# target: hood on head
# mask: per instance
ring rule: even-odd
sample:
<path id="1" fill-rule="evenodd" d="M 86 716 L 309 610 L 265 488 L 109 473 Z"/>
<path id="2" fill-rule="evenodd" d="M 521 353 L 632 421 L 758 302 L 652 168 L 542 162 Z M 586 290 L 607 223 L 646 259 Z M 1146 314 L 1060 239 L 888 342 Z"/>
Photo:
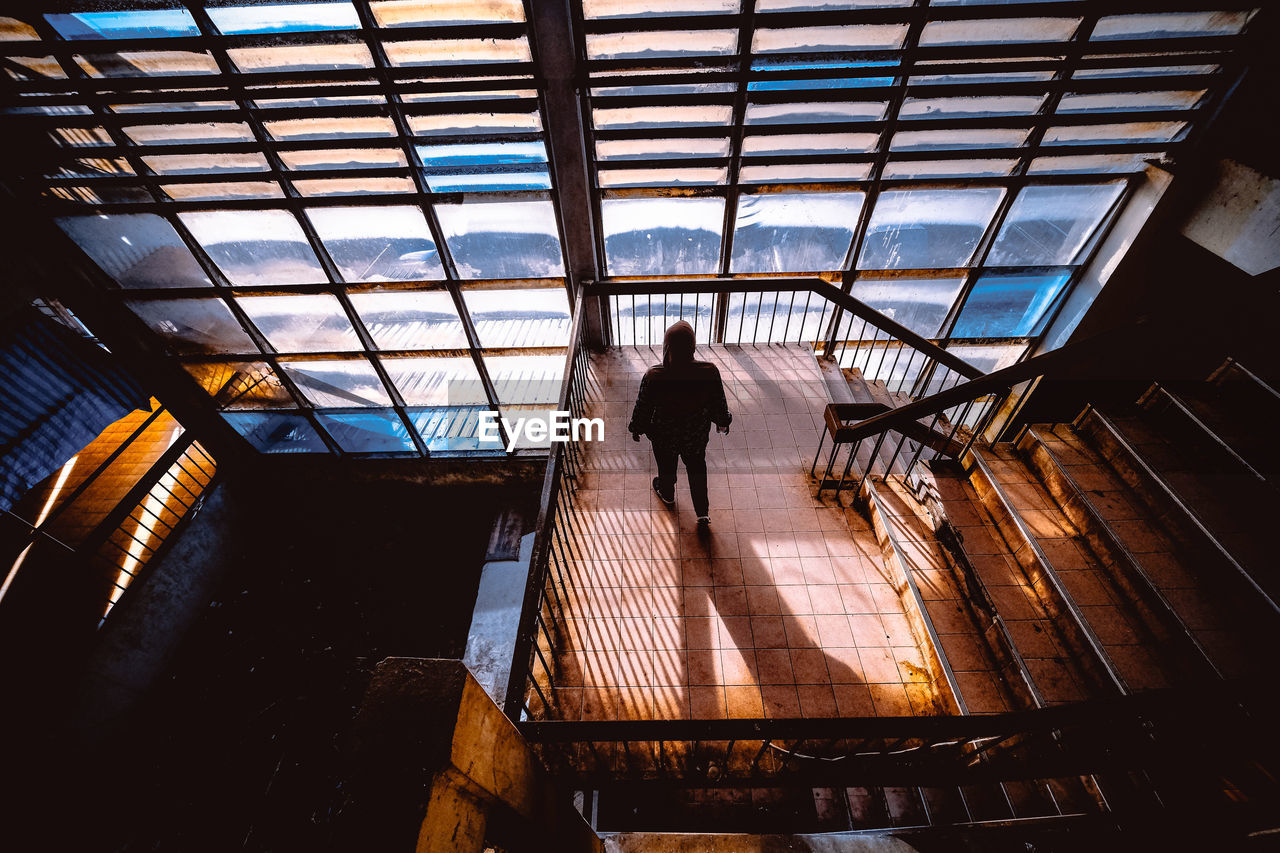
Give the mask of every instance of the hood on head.
<path id="1" fill-rule="evenodd" d="M 670 326 L 666 331 L 663 344 L 663 365 L 667 367 L 686 365 L 693 362 L 695 349 L 695 334 L 693 328 L 688 322 L 681 320 Z"/>

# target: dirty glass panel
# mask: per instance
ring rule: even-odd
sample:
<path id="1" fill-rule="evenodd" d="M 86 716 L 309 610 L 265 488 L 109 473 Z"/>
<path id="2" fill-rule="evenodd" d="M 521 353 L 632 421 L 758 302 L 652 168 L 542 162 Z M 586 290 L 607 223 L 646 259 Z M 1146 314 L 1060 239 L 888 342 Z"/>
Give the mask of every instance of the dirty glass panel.
<path id="1" fill-rule="evenodd" d="M 343 451 L 353 453 L 395 452 L 417 451 L 400 416 L 393 410 L 346 413 L 320 411 L 316 413 L 317 419 Z"/>
<path id="2" fill-rule="evenodd" d="M 861 277 L 853 285 L 851 295 L 923 337 L 936 338 L 944 321 L 964 283 L 964 278 L 918 279 L 872 279 Z"/>
<path id="3" fill-rule="evenodd" d="M 280 361 L 280 365 L 313 405 L 320 407 L 336 408 L 362 406 L 373 407 L 386 407 L 391 405 L 391 401 L 371 364 L 363 359 L 350 360 Z"/>
<path id="4" fill-rule="evenodd" d="M 617 187 L 651 187 L 723 184 L 727 182 L 728 172 L 727 168 L 708 167 L 704 168 L 659 169 L 610 169 L 598 168 L 597 179 L 599 186 L 604 188 Z"/>
<path id="5" fill-rule="evenodd" d="M 118 158 L 99 158 L 95 159 L 77 159 L 59 164 L 56 172 L 47 173 L 45 177 L 94 177 L 112 175 L 117 175 L 121 176 L 134 175 L 134 171 L 125 160 Z"/>
<path id="6" fill-rule="evenodd" d="M 732 121 L 732 107 L 727 105 L 690 105 L 640 106 L 616 108 L 597 108 L 593 110 L 594 126 L 598 129 L 651 128 L 667 128 L 701 126 L 718 126 L 729 125 Z"/>
<path id="7" fill-rule="evenodd" d="M 1175 142 L 1184 135 L 1189 126 L 1187 122 L 1124 122 L 1122 123 L 1083 125 L 1063 127 L 1051 127 L 1045 133 L 1043 145 L 1084 145 L 1117 143 L 1160 142 Z"/>
<path id="8" fill-rule="evenodd" d="M 46 14 L 44 19 L 64 38 L 70 40 L 101 39 L 138 39 L 199 36 L 199 30 L 189 11 L 180 8 L 91 12 L 81 12 L 65 14 Z"/>
<path id="9" fill-rule="evenodd" d="M 258 450 L 265 453 L 329 453 L 328 447 L 305 416 L 297 414 L 269 413 L 223 413 L 222 417 Z"/>
<path id="10" fill-rule="evenodd" d="M 840 164 L 811 164 L 752 166 L 743 164 L 739 173 L 739 184 L 761 183 L 844 181 L 852 181 L 865 180 L 870 174 L 870 163 L 842 163 Z"/>
<path id="11" fill-rule="evenodd" d="M 238 181 L 236 182 L 213 182 L 160 184 L 161 189 L 171 199 L 185 201 L 210 201 L 241 198 L 284 198 L 284 193 L 276 182 L 252 181 Z"/>
<path id="12" fill-rule="evenodd" d="M 434 406 L 470 406 L 487 404 L 487 398 L 474 361 L 470 356 L 456 357 L 414 357 L 382 358 L 380 362 L 407 405 Z"/>
<path id="13" fill-rule="evenodd" d="M 941 268 L 967 266 L 1005 191 L 997 188 L 888 191 L 880 194 L 868 228 L 858 267 L 865 269 Z"/>
<path id="14" fill-rule="evenodd" d="M 353 137 L 393 137 L 398 134 L 392 118 L 379 116 L 365 117 L 346 117 L 312 118 L 264 121 L 263 125 L 273 138 L 281 141 L 321 140 L 344 136 Z"/>
<path id="15" fill-rule="evenodd" d="M 389 40 L 383 44 L 389 62 L 395 66 L 416 66 L 531 62 L 531 54 L 527 40 L 522 37 L 517 39 L 448 39 L 394 42 Z"/>
<path id="16" fill-rule="evenodd" d="M 463 289 L 462 295 L 477 332 L 481 346 L 488 348 L 506 348 L 564 346 L 568 344 L 571 320 L 567 295 L 563 286 L 548 288 L 537 288 L 506 290 L 483 290 Z"/>
<path id="17" fill-rule="evenodd" d="M 829 154 L 836 155 L 874 150 L 880 137 L 875 133 L 815 133 L 810 134 L 790 134 L 748 135 L 742 142 L 742 154 L 749 156 L 776 156 Z"/>
<path id="18" fill-rule="evenodd" d="M 235 102 L 227 100 L 206 100 L 204 101 L 166 101 L 110 104 L 110 108 L 113 112 L 126 114 L 131 113 L 181 112 L 216 110 L 234 110 L 239 108 Z"/>
<path id="19" fill-rule="evenodd" d="M 740 0 L 583 0 L 582 6 L 584 19 L 598 19 L 644 17 L 671 17 L 710 14 L 735 14 L 740 11 Z"/>
<path id="20" fill-rule="evenodd" d="M 1045 101 L 1046 95 L 1003 95 L 997 96 L 929 98 L 907 98 L 903 104 L 899 114 L 901 118 L 961 118 L 1006 115 L 1027 115 L 1036 113 Z"/>
<path id="21" fill-rule="evenodd" d="M 402 167 L 407 164 L 402 151 L 392 148 L 339 148 L 339 149 L 280 151 L 278 153 L 285 168 L 292 170 L 322 169 L 326 170 L 395 167 Z"/>
<path id="22" fill-rule="evenodd" d="M 380 27 L 451 25 L 485 23 L 506 23 L 521 22 L 525 20 L 522 0 L 377 0 L 369 4 Z"/>
<path id="23" fill-rule="evenodd" d="M 1028 174 L 1059 174 L 1105 172 L 1110 173 L 1139 172 L 1145 168 L 1147 161 L 1160 162 L 1164 156 L 1157 153 L 1140 153 L 1132 154 L 1061 156 L 1043 157 L 1032 160 Z"/>
<path id="24" fill-rule="evenodd" d="M 350 295 L 351 302 L 370 333 L 376 346 L 383 350 L 409 350 L 464 349 L 468 347 L 468 341 L 451 296 L 446 290 L 372 293 L 354 293 Z"/>
<path id="25" fill-rule="evenodd" d="M 222 34 L 277 33 L 358 29 L 360 22 L 354 6 L 345 2 L 281 3 L 222 7 L 208 6 L 207 13 Z"/>
<path id="26" fill-rule="evenodd" d="M 165 125 L 154 124 L 122 127 L 121 129 L 130 140 L 140 145 L 228 143 L 235 142 L 252 142 L 256 140 L 247 124 L 224 122 L 202 122 Z"/>
<path id="27" fill-rule="evenodd" d="M 843 269 L 864 199 L 863 192 L 848 193 L 814 193 L 743 195 L 739 196 L 731 265 L 732 273 L 782 273 L 827 271 Z"/>
<path id="28" fill-rule="evenodd" d="M 61 79 L 67 79 L 67 74 L 54 56 L 36 57 L 13 56 L 8 58 L 9 62 L 16 67 L 10 67 L 5 69 L 8 76 L 15 80 L 28 80 L 36 78 Z"/>
<path id="29" fill-rule="evenodd" d="M 214 400 L 220 410 L 291 408 L 297 405 L 269 364 L 255 361 L 239 361 L 235 362 L 189 362 L 181 365 Z"/>
<path id="30" fill-rule="evenodd" d="M 358 351 L 362 346 L 337 297 L 329 294 L 238 297 L 237 302 L 276 351 L 284 353 Z"/>
<path id="31" fill-rule="evenodd" d="M 942 150 L 992 147 L 1001 148 L 1021 147 L 1029 135 L 1029 129 L 1020 129 L 980 128 L 973 129 L 898 131 L 894 135 L 890 146 L 892 150 Z"/>
<path id="32" fill-rule="evenodd" d="M 728 157 L 730 152 L 729 139 L 722 137 L 709 138 L 673 138 L 617 140 L 601 140 L 596 142 L 596 156 L 600 161 L 669 159 L 715 157 Z"/>
<path id="33" fill-rule="evenodd" d="M 748 91 L 793 91 L 809 89 L 824 90 L 892 86 L 895 78 L 891 76 L 852 76 L 853 70 L 884 67 L 886 75 L 895 73 L 899 60 L 844 60 L 817 56 L 800 61 L 773 58 L 766 55 L 753 61 L 752 71 L 779 74 L 779 79 L 761 79 L 748 82 Z M 831 77 L 804 79 L 793 79 L 788 77 L 787 72 L 801 70 L 806 71 L 816 69 L 830 70 Z"/>
<path id="34" fill-rule="evenodd" d="M 1023 189 L 1011 207 L 986 261 L 989 266 L 1020 266 L 1069 264 L 1078 261 L 1077 256 L 1124 188 L 1122 181 L 1107 184 L 1079 186 L 1030 186 Z"/>
<path id="35" fill-rule="evenodd" d="M 130 77 L 211 75 L 221 73 L 217 63 L 210 54 L 202 52 L 176 51 L 123 51 L 107 54 L 78 55 L 73 58 L 81 69 L 91 77 Z"/>
<path id="36" fill-rule="evenodd" d="M 408 121 L 414 135 L 429 136 L 489 134 L 538 134 L 542 129 L 539 112 L 534 111 L 523 112 L 462 113 L 439 115 L 408 115 Z"/>
<path id="37" fill-rule="evenodd" d="M 306 284 L 324 282 L 328 280 L 293 215 L 285 211 L 263 210 L 259 211 L 202 211 L 178 213 L 179 217 L 232 285 Z"/>
<path id="38" fill-rule="evenodd" d="M 36 30 L 28 24 L 15 18 L 0 16 L 0 41 L 38 41 L 40 37 Z"/>
<path id="39" fill-rule="evenodd" d="M 1201 101 L 1208 90 L 1201 89 L 1093 94 L 1067 94 L 1062 97 L 1057 112 L 1063 113 L 1152 110 L 1175 110 L 1194 109 Z"/>
<path id="40" fill-rule="evenodd" d="M 628 198 L 602 200 L 602 220 L 609 275 L 665 275 L 714 274 L 718 270 L 725 201 L 721 198 Z"/>
<path id="41" fill-rule="evenodd" d="M 209 287 L 211 283 L 185 244 L 167 220 L 155 214 L 117 214 L 80 217 L 65 217 L 55 220 L 61 229 L 93 260 L 123 288 Z"/>
<path id="42" fill-rule="evenodd" d="M 460 452 L 481 450 L 502 451 L 502 443 L 498 441 L 480 441 L 477 434 L 480 413 L 490 410 L 486 407 L 474 406 L 457 406 L 453 407 L 410 408 L 406 410 L 414 426 L 432 453 Z"/>
<path id="43" fill-rule="evenodd" d="M 444 271 L 421 208 L 413 206 L 395 206 L 385 207 L 362 206 L 311 208 L 305 212 L 346 282 L 425 280 L 444 279 Z"/>
<path id="44" fill-rule="evenodd" d="M 738 33 L 736 29 L 715 29 L 714 30 L 599 33 L 588 33 L 585 38 L 588 60 L 673 57 L 691 55 L 731 55 L 737 52 Z"/>
<path id="45" fill-rule="evenodd" d="M 1242 32 L 1257 10 L 1222 12 L 1175 12 L 1106 16 L 1099 19 L 1091 35 L 1091 39 L 1097 41 L 1132 39 L 1155 39 L 1206 36 L 1229 36 Z"/>
<path id="46" fill-rule="evenodd" d="M 381 107 L 386 107 L 386 101 L 384 97 L 376 95 L 353 95 L 338 97 L 284 98 L 267 98 L 254 96 L 254 106 L 260 109 L 314 108 L 357 105 L 375 105 Z"/>
<path id="47" fill-rule="evenodd" d="M 149 326 L 163 341 L 167 352 L 176 355 L 195 355 L 215 353 L 258 353 L 257 347 L 224 303 L 217 299 L 177 299 L 173 300 L 128 300 L 125 304 Z"/>
<path id="48" fill-rule="evenodd" d="M 1220 71 L 1220 66 L 1215 64 L 1194 65 L 1139 66 L 1079 69 L 1072 74 L 1073 79 L 1123 78 L 1153 76 L 1210 75 Z"/>
<path id="49" fill-rule="evenodd" d="M 883 179 L 966 177 L 1004 176 L 1010 174 L 1019 162 L 1011 159 L 999 159 L 969 160 L 949 159 L 947 160 L 892 161 L 887 164 L 882 174 Z"/>
<path id="50" fill-rule="evenodd" d="M 753 36 L 752 50 L 753 54 L 863 51 L 896 49 L 902 46 L 908 28 L 907 24 L 885 24 L 881 25 L 821 26 L 778 29 L 766 28 L 757 30 Z"/>
<path id="51" fill-rule="evenodd" d="M 325 70 L 373 68 L 373 61 L 367 47 L 362 44 L 312 44 L 308 45 L 289 45 L 265 47 L 227 48 L 227 54 L 239 71 L 256 73 L 263 72 Z"/>
<path id="52" fill-rule="evenodd" d="M 748 103 L 745 118 L 747 124 L 796 124 L 877 121 L 883 118 L 887 104 L 871 102 L 818 102 L 814 103 L 800 103 L 770 104 Z"/>
<path id="53" fill-rule="evenodd" d="M 914 0 L 760 0 L 755 4 L 756 11 L 779 12 L 790 12 L 844 10 L 863 8 L 905 7 L 913 5 Z"/>
<path id="54" fill-rule="evenodd" d="M 437 205 L 435 209 L 459 277 L 466 279 L 563 277 L 564 267 L 554 209 L 551 201 L 531 201 Z"/>
<path id="55" fill-rule="evenodd" d="M 1038 334 L 1051 306 L 1068 281 L 1069 272 L 1043 276 L 988 274 L 982 276 L 969 296 L 951 333 L 952 338 L 1024 337 Z"/>
<path id="56" fill-rule="evenodd" d="M 947 345 L 947 350 L 985 373 L 989 373 L 1016 363 L 1027 348 L 1025 344 L 954 344 Z"/>
<path id="57" fill-rule="evenodd" d="M 292 184 L 302 197 L 314 197 L 343 195 L 356 196 L 395 193 L 410 193 L 416 191 L 411 178 L 358 178 L 347 178 L 321 179 L 310 180 L 294 179 Z"/>
<path id="58" fill-rule="evenodd" d="M 148 168 L 159 175 L 174 175 L 231 172 L 248 172 L 267 171 L 269 167 L 264 156 L 257 153 L 219 153 L 217 154 L 198 154 L 146 155 L 141 158 Z"/>
<path id="59" fill-rule="evenodd" d="M 484 357 L 486 368 L 493 382 L 500 403 L 514 405 L 555 405 L 558 400 L 565 364 L 564 354 L 544 355 L 493 355 L 486 353 Z"/>
<path id="60" fill-rule="evenodd" d="M 1070 39 L 1081 22 L 1079 17 L 1027 17 L 1002 19 L 931 21 L 926 24 L 920 38 L 920 46 L 970 45 L 1066 41 Z"/>
<path id="61" fill-rule="evenodd" d="M 428 186 L 435 192 L 518 190 L 523 189 L 548 189 L 551 185 L 545 145 L 541 140 L 532 142 L 502 142 L 449 145 L 420 145 L 415 149 L 426 170 Z"/>

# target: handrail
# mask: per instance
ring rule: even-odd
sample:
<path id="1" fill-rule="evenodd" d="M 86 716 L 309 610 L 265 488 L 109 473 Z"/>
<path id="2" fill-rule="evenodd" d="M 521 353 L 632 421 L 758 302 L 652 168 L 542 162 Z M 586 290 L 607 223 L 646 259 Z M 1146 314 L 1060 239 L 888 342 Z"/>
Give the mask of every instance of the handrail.
<path id="1" fill-rule="evenodd" d="M 585 294 L 595 296 L 670 293 L 699 293 L 791 291 L 809 291 L 886 332 L 967 378 L 975 378 L 984 375 L 981 370 L 836 287 L 819 278 L 795 276 L 742 279 L 715 278 L 711 279 L 653 279 L 588 283 Z"/>
<path id="2" fill-rule="evenodd" d="M 524 699 L 537 637 L 536 617 L 541 609 L 546 586 L 553 532 L 567 454 L 572 452 L 572 444 L 552 442 L 540 495 L 539 509 L 527 578 L 503 708 L 505 714 L 513 721 L 518 721 L 525 706 Z M 557 410 L 564 411 L 571 409 L 579 359 L 582 354 L 583 304 L 583 290 L 580 286 L 573 299 L 573 312 Z"/>

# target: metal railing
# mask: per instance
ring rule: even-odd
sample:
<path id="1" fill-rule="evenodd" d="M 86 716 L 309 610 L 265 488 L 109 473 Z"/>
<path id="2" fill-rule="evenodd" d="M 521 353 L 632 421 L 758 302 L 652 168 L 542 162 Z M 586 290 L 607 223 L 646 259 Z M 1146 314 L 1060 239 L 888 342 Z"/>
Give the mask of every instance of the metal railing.
<path id="1" fill-rule="evenodd" d="M 910 394 L 913 399 L 982 375 L 982 371 L 950 352 L 820 278 L 786 277 L 779 278 L 658 280 L 612 282 L 589 285 L 585 294 L 607 298 L 611 342 L 621 345 L 657 345 L 669 324 L 682 319 L 693 325 L 698 342 L 749 345 L 780 343 L 806 344 L 843 368 L 857 368 L 869 382 L 883 382 L 891 392 Z"/>

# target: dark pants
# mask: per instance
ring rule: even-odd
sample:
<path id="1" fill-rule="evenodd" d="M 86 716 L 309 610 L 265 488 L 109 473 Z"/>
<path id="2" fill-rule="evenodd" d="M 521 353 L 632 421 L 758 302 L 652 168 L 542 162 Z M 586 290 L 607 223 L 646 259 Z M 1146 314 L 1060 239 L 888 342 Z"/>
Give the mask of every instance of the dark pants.
<path id="1" fill-rule="evenodd" d="M 674 496 L 674 489 L 676 484 L 679 458 L 684 460 L 695 515 L 701 516 L 707 515 L 709 506 L 707 469 L 705 455 L 705 445 L 698 447 L 678 447 L 661 444 L 654 442 L 652 447 L 658 469 L 659 488 L 664 495 Z"/>

